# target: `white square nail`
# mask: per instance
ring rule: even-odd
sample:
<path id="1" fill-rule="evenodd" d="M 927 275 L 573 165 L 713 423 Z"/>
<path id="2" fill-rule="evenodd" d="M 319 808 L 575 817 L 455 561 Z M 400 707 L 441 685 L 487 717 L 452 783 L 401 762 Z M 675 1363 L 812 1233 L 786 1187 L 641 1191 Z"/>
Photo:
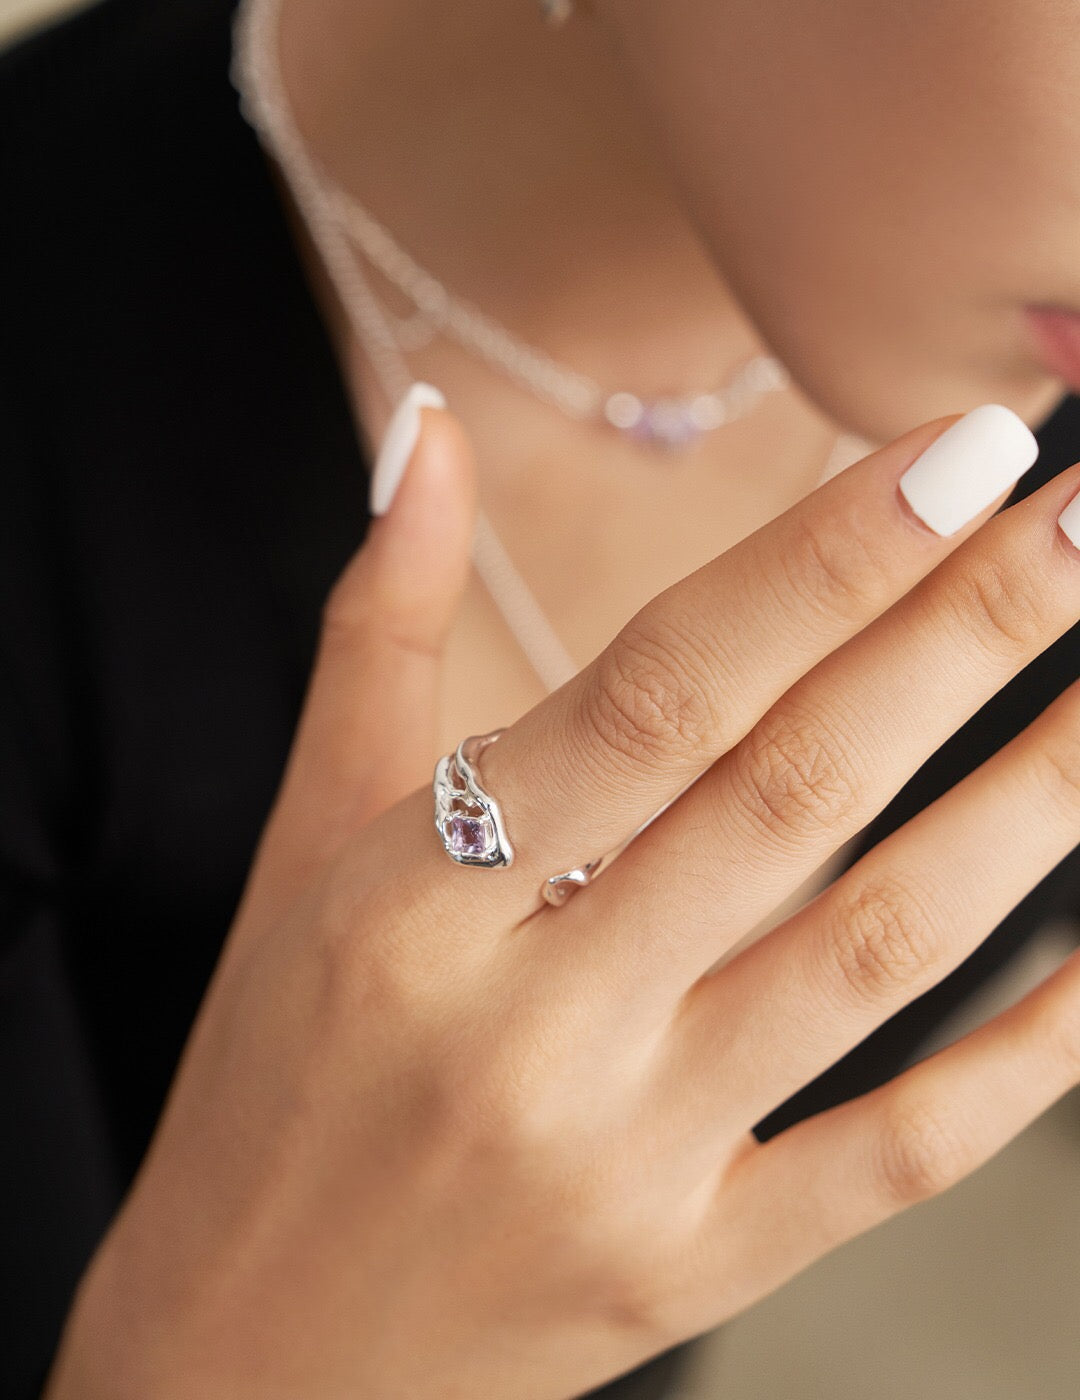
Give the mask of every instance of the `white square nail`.
<path id="1" fill-rule="evenodd" d="M 1058 524 L 1066 536 L 1075 547 L 1080 548 L 1080 492 L 1070 500 L 1070 501 L 1058 517 Z"/>
<path id="2" fill-rule="evenodd" d="M 397 405 L 384 434 L 371 477 L 369 492 L 369 509 L 373 515 L 384 515 L 389 509 L 420 436 L 420 409 L 424 407 L 446 409 L 446 400 L 440 391 L 431 385 L 419 381 L 413 383 Z"/>
<path id="3" fill-rule="evenodd" d="M 939 536 L 952 535 L 989 506 L 1024 474 L 1036 461 L 1039 449 L 1035 435 L 1017 414 L 1001 404 L 988 403 L 971 410 L 942 433 L 905 472 L 898 483 L 901 492 L 914 514 Z"/>

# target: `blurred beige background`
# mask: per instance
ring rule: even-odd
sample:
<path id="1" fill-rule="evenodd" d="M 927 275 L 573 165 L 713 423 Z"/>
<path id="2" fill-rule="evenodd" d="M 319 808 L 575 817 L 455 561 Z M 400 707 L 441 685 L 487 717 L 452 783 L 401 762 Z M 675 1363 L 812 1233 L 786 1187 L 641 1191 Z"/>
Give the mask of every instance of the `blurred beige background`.
<path id="1" fill-rule="evenodd" d="M 1076 1400 L 1080 1393 L 1080 1090 L 1070 1095 L 964 1184 L 837 1251 L 754 1309 L 726 1326 L 703 1345 L 695 1372 L 676 1400 Z M 953 1024 L 942 1028 L 935 1044 L 945 1044 L 1037 983 L 1077 942 L 1073 929 L 1051 928 Z M 79 5 L 80 0 L 0 0 L 0 42 Z M 181 6 L 185 0 L 153 0 Z"/>
<path id="2" fill-rule="evenodd" d="M 54 15 L 80 7 L 81 0 L 0 0 L 0 42 L 25 28 Z M 184 0 L 177 0 L 178 4 Z"/>

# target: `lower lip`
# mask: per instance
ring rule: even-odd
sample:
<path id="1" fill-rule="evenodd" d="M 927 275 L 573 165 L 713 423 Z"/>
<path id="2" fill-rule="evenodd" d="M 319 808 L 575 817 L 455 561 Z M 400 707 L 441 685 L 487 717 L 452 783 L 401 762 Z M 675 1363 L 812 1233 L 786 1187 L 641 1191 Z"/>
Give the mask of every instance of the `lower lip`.
<path id="1" fill-rule="evenodd" d="M 1025 307 L 1025 314 L 1034 334 L 1040 360 L 1056 376 L 1064 380 L 1075 390 L 1080 392 L 1080 313 L 1049 307 Z"/>

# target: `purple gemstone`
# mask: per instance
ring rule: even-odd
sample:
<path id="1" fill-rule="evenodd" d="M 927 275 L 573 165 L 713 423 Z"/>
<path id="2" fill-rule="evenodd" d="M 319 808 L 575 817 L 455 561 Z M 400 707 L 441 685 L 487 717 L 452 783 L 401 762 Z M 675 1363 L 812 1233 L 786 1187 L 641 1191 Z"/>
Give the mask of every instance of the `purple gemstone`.
<path id="1" fill-rule="evenodd" d="M 488 847 L 488 824 L 484 820 L 454 814 L 450 819 L 448 837 L 452 851 L 460 855 L 482 855 Z"/>
<path id="2" fill-rule="evenodd" d="M 686 446 L 701 436 L 701 429 L 696 422 L 688 405 L 666 401 L 645 406 L 639 420 L 628 430 L 628 435 L 637 440 L 660 446 L 671 448 Z"/>

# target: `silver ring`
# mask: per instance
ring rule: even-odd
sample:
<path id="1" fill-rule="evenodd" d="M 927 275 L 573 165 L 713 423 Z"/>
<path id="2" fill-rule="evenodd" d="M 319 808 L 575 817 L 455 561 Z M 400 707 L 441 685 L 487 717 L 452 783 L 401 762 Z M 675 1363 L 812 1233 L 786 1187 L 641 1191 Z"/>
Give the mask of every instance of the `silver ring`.
<path id="1" fill-rule="evenodd" d="M 596 859 L 559 875 L 549 877 L 540 889 L 544 901 L 556 907 L 563 905 L 572 894 L 589 884 L 602 870 L 606 868 L 650 825 L 697 781 L 699 773 L 683 786 L 677 793 L 654 812 L 615 847 Z"/>
<path id="2" fill-rule="evenodd" d="M 499 803 L 481 787 L 474 765 L 483 749 L 495 742 L 505 729 L 499 728 L 485 735 L 467 737 L 460 742 L 455 752 L 440 759 L 436 765 L 433 783 L 435 808 L 434 821 L 448 855 L 459 864 L 491 868 L 508 867 L 513 861 L 514 852 L 506 832 Z"/>
<path id="3" fill-rule="evenodd" d="M 544 883 L 541 889 L 542 899 L 552 906 L 559 907 L 566 903 L 571 895 L 588 884 L 596 874 L 602 862 L 602 857 L 589 863 L 559 875 L 549 877 Z"/>
<path id="4" fill-rule="evenodd" d="M 484 735 L 473 735 L 462 740 L 453 754 L 444 755 L 437 763 L 433 779 L 434 821 L 448 855 L 459 864 L 490 868 L 509 867 L 514 856 L 498 802 L 482 785 L 475 765 L 484 749 L 496 741 L 505 730 L 500 728 Z M 588 883 L 601 861 L 596 860 L 579 868 L 549 878 L 541 888 L 542 899 L 555 907 L 563 905 L 573 892 Z"/>
<path id="5" fill-rule="evenodd" d="M 482 752 L 506 731 L 503 727 L 482 735 L 473 735 L 462 740 L 455 751 L 438 759 L 433 779 L 434 823 L 448 855 L 459 864 L 492 868 L 509 867 L 515 856 L 497 800 L 483 788 L 475 766 Z M 573 893 L 587 885 L 697 780 L 696 775 L 613 849 L 585 864 L 547 879 L 540 888 L 541 900 L 554 907 L 562 906 Z"/>

